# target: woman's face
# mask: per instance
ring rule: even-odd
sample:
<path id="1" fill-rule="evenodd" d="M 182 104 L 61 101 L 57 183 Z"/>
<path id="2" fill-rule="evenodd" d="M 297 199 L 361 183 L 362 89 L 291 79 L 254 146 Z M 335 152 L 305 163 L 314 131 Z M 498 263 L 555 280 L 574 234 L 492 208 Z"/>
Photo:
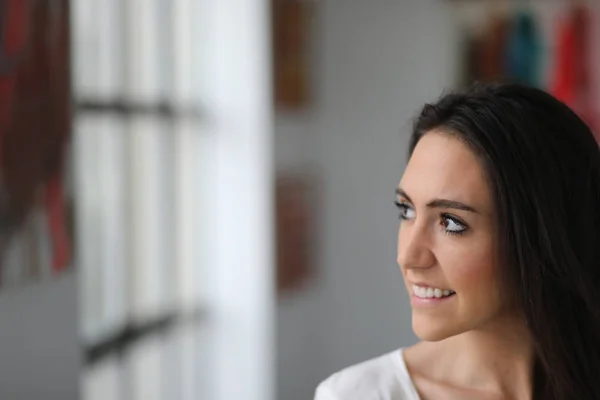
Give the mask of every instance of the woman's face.
<path id="1" fill-rule="evenodd" d="M 411 300 L 412 310 L 412 323 L 415 333 L 423 340 L 436 341 L 471 330 L 479 328 L 500 314 L 505 306 L 500 288 L 495 237 L 496 225 L 492 195 L 483 170 L 475 154 L 458 139 L 438 131 L 430 131 L 419 141 L 410 159 L 398 189 L 397 201 L 400 209 L 401 222 L 399 230 L 398 259 Z"/>

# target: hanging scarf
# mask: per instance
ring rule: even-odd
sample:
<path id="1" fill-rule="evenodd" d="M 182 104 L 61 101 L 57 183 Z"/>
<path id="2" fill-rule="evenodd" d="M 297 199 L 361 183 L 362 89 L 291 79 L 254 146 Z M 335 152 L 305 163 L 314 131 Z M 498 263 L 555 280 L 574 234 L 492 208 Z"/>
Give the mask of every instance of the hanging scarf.
<path id="1" fill-rule="evenodd" d="M 0 233 L 9 236 L 20 228 L 36 204 L 38 190 L 41 186 L 45 192 L 42 206 L 48 216 L 48 229 L 53 248 L 52 271 L 59 272 L 66 268 L 70 260 L 70 250 L 65 223 L 65 201 L 62 184 L 62 172 L 71 120 L 70 105 L 71 99 L 69 77 L 69 24 L 66 1 L 0 0 L 0 189 L 8 204 L 0 204 Z"/>
<path id="2" fill-rule="evenodd" d="M 477 69 L 477 76 L 479 80 L 486 81 L 501 81 L 506 78 L 505 59 L 507 40 L 507 34 L 509 25 L 507 19 L 503 16 L 494 12 L 490 17 L 487 28 L 478 44 Z"/>
<path id="3" fill-rule="evenodd" d="M 516 15 L 515 19 L 512 24 L 507 46 L 506 65 L 507 71 L 511 80 L 532 86 L 538 86 L 541 84 L 540 79 L 540 70 L 541 40 L 536 22 L 533 14 L 529 11 L 522 11 Z"/>
<path id="4" fill-rule="evenodd" d="M 552 93 L 559 99 L 567 104 L 585 120 L 595 132 L 597 119 L 594 113 L 592 91 L 593 86 L 590 71 L 591 58 L 590 49 L 590 41 L 591 17 L 588 9 L 582 4 L 578 4 L 571 9 L 559 26 L 556 59 L 556 67 L 552 89 Z"/>

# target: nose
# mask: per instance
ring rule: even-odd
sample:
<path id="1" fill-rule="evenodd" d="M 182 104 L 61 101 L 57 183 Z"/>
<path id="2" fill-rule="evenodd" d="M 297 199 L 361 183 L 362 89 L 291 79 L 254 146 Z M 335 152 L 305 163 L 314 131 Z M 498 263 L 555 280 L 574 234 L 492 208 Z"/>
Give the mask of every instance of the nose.
<path id="1" fill-rule="evenodd" d="M 410 225 L 407 224 L 400 227 L 398 242 L 398 256 L 397 261 L 401 269 L 427 268 L 435 265 L 436 259 L 432 247 L 430 234 L 425 226 L 420 226 L 415 222 Z"/>

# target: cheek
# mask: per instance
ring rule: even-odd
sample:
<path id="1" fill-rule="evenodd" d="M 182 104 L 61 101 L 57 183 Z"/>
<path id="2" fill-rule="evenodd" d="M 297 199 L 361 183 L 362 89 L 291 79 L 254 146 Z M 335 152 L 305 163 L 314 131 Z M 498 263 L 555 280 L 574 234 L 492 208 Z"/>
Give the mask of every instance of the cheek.
<path id="1" fill-rule="evenodd" d="M 439 251 L 437 255 L 439 263 L 451 288 L 461 295 L 463 299 L 470 298 L 473 300 L 488 302 L 484 299 L 492 300 L 495 296 L 490 296 L 490 294 L 498 294 L 498 271 L 494 248 L 490 243 L 484 243 L 480 242 L 476 244 L 471 242 L 467 244 L 455 244 L 451 246 L 447 246 Z"/>
<path id="2" fill-rule="evenodd" d="M 406 277 L 407 268 L 405 268 L 403 260 L 406 260 L 405 254 L 407 250 L 407 244 L 410 239 L 410 228 L 405 226 L 406 222 L 402 223 L 401 223 L 398 229 L 397 250 L 397 263 L 400 268 L 402 274 L 405 279 Z"/>

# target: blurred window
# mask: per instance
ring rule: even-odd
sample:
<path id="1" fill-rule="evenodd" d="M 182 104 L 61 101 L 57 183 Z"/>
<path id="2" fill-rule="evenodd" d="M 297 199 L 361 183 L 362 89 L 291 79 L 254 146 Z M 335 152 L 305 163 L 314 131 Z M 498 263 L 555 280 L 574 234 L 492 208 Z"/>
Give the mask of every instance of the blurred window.
<path id="1" fill-rule="evenodd" d="M 199 186 L 197 153 L 201 132 L 205 123 L 198 100 L 198 71 L 195 24 L 196 2 L 192 0 L 71 0 L 75 116 L 72 161 L 76 210 L 76 266 L 79 271 L 79 286 L 81 333 L 86 353 L 86 368 L 83 376 L 82 399 L 197 399 L 198 320 L 201 310 L 198 252 L 194 245 L 198 220 L 195 201 Z"/>

